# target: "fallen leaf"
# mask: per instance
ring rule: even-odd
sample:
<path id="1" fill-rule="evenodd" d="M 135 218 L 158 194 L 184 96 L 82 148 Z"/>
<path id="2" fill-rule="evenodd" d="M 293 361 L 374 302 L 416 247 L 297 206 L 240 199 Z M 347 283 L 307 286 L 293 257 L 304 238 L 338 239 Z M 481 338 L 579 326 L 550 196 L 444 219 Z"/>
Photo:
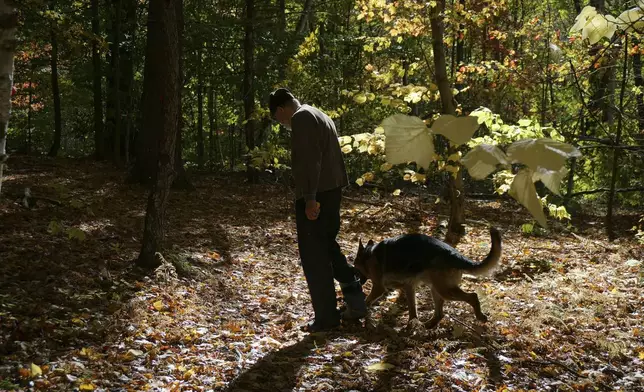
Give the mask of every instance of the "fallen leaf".
<path id="1" fill-rule="evenodd" d="M 366 369 L 369 371 L 385 371 L 394 368 L 395 366 L 391 364 L 383 362 L 378 362 L 367 367 Z"/>
<path id="2" fill-rule="evenodd" d="M 92 391 L 96 388 L 95 387 L 93 384 L 89 383 L 84 383 L 80 385 L 79 389 L 82 391 Z"/>
<path id="3" fill-rule="evenodd" d="M 37 365 L 33 363 L 31 365 L 31 376 L 33 377 L 42 376 L 43 373 L 41 368 Z"/>

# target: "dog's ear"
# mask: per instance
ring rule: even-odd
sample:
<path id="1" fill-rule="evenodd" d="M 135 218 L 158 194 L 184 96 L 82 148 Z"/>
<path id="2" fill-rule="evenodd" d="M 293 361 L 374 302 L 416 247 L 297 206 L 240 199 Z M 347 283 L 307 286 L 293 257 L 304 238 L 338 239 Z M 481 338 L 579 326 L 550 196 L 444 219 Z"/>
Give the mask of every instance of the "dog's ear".
<path id="1" fill-rule="evenodd" d="M 374 245 L 374 241 L 373 240 L 369 240 L 367 246 L 368 247 L 372 247 Z"/>
<path id="2" fill-rule="evenodd" d="M 359 241 L 358 254 L 362 253 L 364 251 L 364 247 L 361 241 L 361 239 L 359 239 Z"/>

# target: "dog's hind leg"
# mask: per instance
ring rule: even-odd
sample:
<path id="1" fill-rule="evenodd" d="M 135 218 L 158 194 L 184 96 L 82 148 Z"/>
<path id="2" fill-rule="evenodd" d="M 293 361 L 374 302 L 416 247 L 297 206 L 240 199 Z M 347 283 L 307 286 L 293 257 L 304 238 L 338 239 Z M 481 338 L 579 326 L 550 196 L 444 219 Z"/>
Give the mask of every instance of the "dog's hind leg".
<path id="1" fill-rule="evenodd" d="M 465 292 L 459 287 L 452 287 L 441 290 L 440 294 L 442 295 L 444 299 L 451 300 L 463 301 L 471 305 L 478 320 L 483 322 L 487 322 L 487 317 L 481 310 L 480 302 L 476 293 L 469 293 Z"/>
<path id="2" fill-rule="evenodd" d="M 444 316 L 443 308 L 444 300 L 440 293 L 433 286 L 432 291 L 432 296 L 434 304 L 434 313 L 431 319 L 427 322 L 426 326 L 429 330 L 437 326 Z"/>
<path id="3" fill-rule="evenodd" d="M 408 283 L 404 285 L 405 296 L 407 297 L 407 301 L 409 313 L 409 321 L 417 318 L 417 309 L 415 291 L 413 284 Z"/>

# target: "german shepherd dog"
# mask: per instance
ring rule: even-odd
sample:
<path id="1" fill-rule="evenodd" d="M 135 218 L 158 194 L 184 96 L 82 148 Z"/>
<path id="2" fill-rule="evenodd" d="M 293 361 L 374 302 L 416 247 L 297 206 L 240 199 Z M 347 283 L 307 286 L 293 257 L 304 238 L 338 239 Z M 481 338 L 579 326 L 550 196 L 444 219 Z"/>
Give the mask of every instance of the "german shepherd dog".
<path id="1" fill-rule="evenodd" d="M 386 292 L 387 287 L 404 289 L 408 303 L 410 321 L 417 318 L 417 313 L 415 292 L 418 285 L 423 282 L 432 286 L 432 295 L 435 309 L 433 316 L 427 324 L 427 328 L 434 328 L 444 316 L 443 307 L 445 299 L 463 301 L 471 305 L 478 320 L 485 322 L 488 317 L 482 313 L 477 293 L 466 293 L 459 287 L 463 273 L 477 276 L 490 274 L 500 263 L 501 253 L 501 236 L 497 228 L 490 228 L 491 250 L 485 259 L 479 263 L 473 262 L 449 245 L 435 238 L 422 234 L 408 234 L 383 240 L 376 245 L 371 239 L 365 247 L 359 240 L 359 247 L 354 266 L 363 283 L 369 278 L 372 282 L 372 289 L 366 300 L 367 306 L 372 305 Z"/>

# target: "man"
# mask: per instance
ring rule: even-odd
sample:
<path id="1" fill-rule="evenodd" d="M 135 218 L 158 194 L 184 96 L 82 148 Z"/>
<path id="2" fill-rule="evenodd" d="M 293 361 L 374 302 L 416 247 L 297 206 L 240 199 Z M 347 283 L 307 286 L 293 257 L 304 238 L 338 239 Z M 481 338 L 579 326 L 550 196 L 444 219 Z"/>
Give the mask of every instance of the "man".
<path id="1" fill-rule="evenodd" d="M 315 320 L 302 329 L 309 332 L 316 332 L 332 329 L 340 325 L 342 319 L 357 319 L 366 316 L 365 298 L 359 279 L 356 278 L 354 270 L 347 262 L 336 239 L 340 226 L 340 207 L 342 195 L 342 188 L 348 185 L 348 179 L 335 125 L 331 118 L 321 111 L 311 106 L 299 102 L 288 89 L 280 88 L 270 94 L 269 105 L 271 117 L 291 131 L 291 148 L 292 168 L 296 189 L 296 225 L 299 252 L 315 315 Z M 340 284 L 347 310 L 341 315 L 337 308 L 334 281 L 334 277 Z"/>

